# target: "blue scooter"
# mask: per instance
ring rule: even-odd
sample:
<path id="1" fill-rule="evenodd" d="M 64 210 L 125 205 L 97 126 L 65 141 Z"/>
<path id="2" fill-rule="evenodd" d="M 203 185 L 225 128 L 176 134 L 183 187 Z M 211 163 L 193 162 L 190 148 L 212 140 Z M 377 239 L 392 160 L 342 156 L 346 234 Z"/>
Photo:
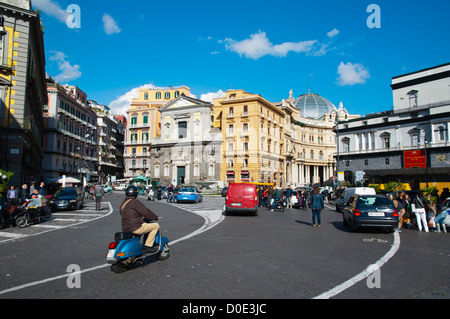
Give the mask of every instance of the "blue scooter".
<path id="1" fill-rule="evenodd" d="M 170 254 L 169 247 L 169 241 L 166 236 L 161 236 L 158 230 L 153 247 L 159 247 L 154 253 L 144 253 L 140 241 L 141 236 L 133 233 L 119 232 L 115 234 L 115 241 L 110 243 L 108 247 L 109 250 L 106 256 L 106 259 L 108 263 L 112 264 L 112 270 L 116 273 L 121 273 L 127 271 L 130 265 L 137 262 L 142 262 L 144 258 L 148 256 L 157 255 L 159 260 L 164 260 L 168 258 Z M 144 243 L 148 234 L 146 234 L 143 241 Z"/>

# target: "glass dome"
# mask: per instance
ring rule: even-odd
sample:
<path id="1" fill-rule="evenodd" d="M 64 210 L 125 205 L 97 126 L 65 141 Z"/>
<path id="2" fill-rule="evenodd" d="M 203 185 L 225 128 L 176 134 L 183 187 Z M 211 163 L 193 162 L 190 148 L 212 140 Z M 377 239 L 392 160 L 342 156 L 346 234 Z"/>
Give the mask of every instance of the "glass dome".
<path id="1" fill-rule="evenodd" d="M 337 110 L 333 103 L 317 94 L 312 93 L 308 92 L 307 94 L 304 94 L 295 99 L 294 106 L 301 110 L 300 111 L 301 116 L 305 118 L 320 119 L 326 114 L 333 110 Z"/>

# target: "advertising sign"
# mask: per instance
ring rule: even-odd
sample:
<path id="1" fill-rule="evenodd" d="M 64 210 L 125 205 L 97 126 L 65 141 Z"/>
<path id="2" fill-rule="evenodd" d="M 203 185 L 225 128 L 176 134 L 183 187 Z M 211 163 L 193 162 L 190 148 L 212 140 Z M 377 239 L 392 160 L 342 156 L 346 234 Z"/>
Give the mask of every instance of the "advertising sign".
<path id="1" fill-rule="evenodd" d="M 426 168 L 426 155 L 425 150 L 414 150 L 410 151 L 404 151 L 404 168 L 408 169 L 411 168 Z"/>

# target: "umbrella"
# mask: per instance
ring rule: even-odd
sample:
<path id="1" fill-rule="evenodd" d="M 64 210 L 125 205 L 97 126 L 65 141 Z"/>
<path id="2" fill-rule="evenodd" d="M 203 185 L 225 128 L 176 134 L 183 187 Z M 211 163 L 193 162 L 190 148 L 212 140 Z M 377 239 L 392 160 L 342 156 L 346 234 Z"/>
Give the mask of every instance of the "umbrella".
<path id="1" fill-rule="evenodd" d="M 75 183 L 80 183 L 82 182 L 78 179 L 71 177 L 61 176 L 63 177 L 57 177 L 53 179 L 52 178 L 52 182 L 60 184 L 70 183 L 77 184 Z"/>

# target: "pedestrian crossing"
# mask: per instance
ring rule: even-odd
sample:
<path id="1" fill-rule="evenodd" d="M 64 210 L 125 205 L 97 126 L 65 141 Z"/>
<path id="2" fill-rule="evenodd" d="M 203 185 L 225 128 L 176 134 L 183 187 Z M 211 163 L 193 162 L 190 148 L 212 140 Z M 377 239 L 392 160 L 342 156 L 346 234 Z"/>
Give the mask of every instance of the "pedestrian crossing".
<path id="1" fill-rule="evenodd" d="M 71 227 L 85 223 L 104 217 L 112 213 L 113 210 L 110 202 L 102 202 L 101 209 L 99 210 L 95 210 L 95 202 L 91 201 L 85 201 L 82 209 L 71 211 L 55 211 L 49 218 L 45 218 L 41 223 L 28 226 L 23 228 L 15 227 L 0 229 L 0 243 L 7 241 L 22 239 L 31 236 L 42 234 L 50 231 L 63 229 L 69 227 Z"/>

